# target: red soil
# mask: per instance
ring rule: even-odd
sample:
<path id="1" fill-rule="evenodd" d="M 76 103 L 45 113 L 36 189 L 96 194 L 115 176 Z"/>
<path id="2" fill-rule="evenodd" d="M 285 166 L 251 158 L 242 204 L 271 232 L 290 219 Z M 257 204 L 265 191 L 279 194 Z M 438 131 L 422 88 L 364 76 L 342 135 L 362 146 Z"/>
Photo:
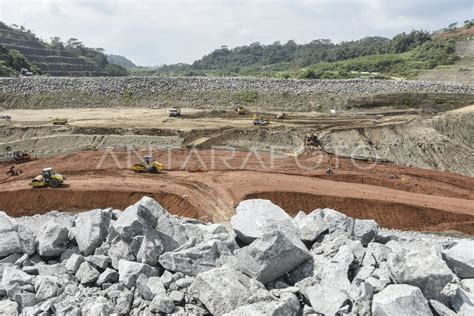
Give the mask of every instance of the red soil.
<path id="1" fill-rule="evenodd" d="M 164 174 L 136 174 L 128 170 L 127 164 L 137 162 L 138 157 L 125 151 L 106 151 L 82 152 L 42 159 L 17 166 L 23 171 L 19 177 L 10 177 L 0 174 L 0 208 L 13 216 L 28 215 L 54 210 L 77 211 L 108 207 L 123 209 L 145 195 L 153 196 L 170 211 L 176 214 L 205 220 L 226 221 L 231 217 L 237 204 L 245 198 L 268 198 L 291 213 L 301 210 L 308 212 L 316 208 L 331 207 L 358 218 L 375 218 L 383 227 L 416 230 L 455 230 L 474 235 L 474 179 L 459 175 L 435 171 L 384 164 L 371 165 L 364 162 L 355 163 L 347 159 L 332 160 L 327 155 L 317 152 L 308 153 L 297 159 L 285 156 L 272 159 L 272 155 L 249 152 L 236 152 L 207 150 L 199 151 L 179 149 L 167 152 L 161 151 L 153 153 L 155 159 L 165 162 L 166 170 Z M 67 177 L 67 186 L 57 189 L 32 189 L 27 186 L 30 179 L 49 165 Z M 334 167 L 335 175 L 326 175 L 325 170 L 330 163 Z M 6 169 L 10 164 L 2 163 L 0 168 Z"/>

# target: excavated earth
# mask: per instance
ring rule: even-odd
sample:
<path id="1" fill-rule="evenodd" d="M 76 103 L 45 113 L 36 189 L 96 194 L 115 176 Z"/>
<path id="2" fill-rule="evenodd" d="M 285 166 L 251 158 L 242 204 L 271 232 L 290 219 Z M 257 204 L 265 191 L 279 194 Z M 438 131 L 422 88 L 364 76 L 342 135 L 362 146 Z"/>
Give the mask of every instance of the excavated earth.
<path id="1" fill-rule="evenodd" d="M 233 214 L 235 207 L 240 201 L 251 198 L 268 198 L 292 214 L 301 210 L 309 212 L 318 207 L 331 207 L 357 218 L 372 218 L 385 227 L 406 230 L 433 231 L 455 231 L 474 235 L 474 178 L 450 173 L 398 166 L 393 164 L 374 163 L 333 157 L 321 151 L 313 151 L 294 157 L 288 155 L 254 151 L 200 150 L 195 149 L 159 149 L 152 152 L 154 158 L 165 163 L 165 171 L 161 174 L 136 174 L 129 170 L 130 165 L 149 152 L 105 149 L 53 156 L 18 165 L 21 175 L 17 177 L 0 176 L 0 194 L 1 208 L 12 216 L 32 215 L 56 210 L 77 212 L 97 208 L 112 207 L 122 209 L 146 195 L 154 197 L 173 214 L 218 222 L 227 222 Z M 31 189 L 27 183 L 45 166 L 52 166 L 67 178 L 67 185 L 61 188 Z M 334 175 L 327 175 L 325 171 L 328 165 L 334 167 Z M 0 168 L 5 169 L 11 164 L 3 161 Z"/>
<path id="2" fill-rule="evenodd" d="M 474 235 L 474 124 L 474 86 L 467 85 L 412 81 L 367 80 L 277 80 L 242 78 L 0 78 L 0 116 L 9 115 L 12 122 L 0 121 L 0 190 L 0 209 L 12 216 L 31 215 L 55 210 L 73 212 L 109 207 L 122 209 L 146 195 L 154 197 L 173 214 L 217 222 L 228 222 L 240 201 L 253 198 L 269 199 L 293 214 L 301 210 L 309 212 L 318 207 L 331 207 L 354 217 L 375 219 L 384 227 L 406 230 L 431 231 L 454 231 Z M 45 167 L 52 167 L 67 177 L 66 185 L 58 189 L 31 189 L 27 183 Z M 132 173 L 130 167 L 148 153 L 165 164 L 165 172 L 157 175 Z M 8 178 L 4 171 L 11 166 L 11 155 L 14 150 L 24 150 L 39 156 L 38 160 L 18 165 L 21 175 Z M 271 120 L 269 127 L 252 126 L 252 116 L 255 112 Z M 168 118 L 169 106 L 182 106 L 181 118 Z M 68 118 L 68 125 L 54 126 L 50 121 L 53 117 Z M 239 116 L 232 109 L 243 104 L 248 110 L 247 115 Z M 309 147 L 304 144 L 309 134 L 316 142 Z M 283 111 L 287 114 L 286 120 L 274 118 Z M 334 169 L 334 174 L 325 174 L 329 166 Z"/>

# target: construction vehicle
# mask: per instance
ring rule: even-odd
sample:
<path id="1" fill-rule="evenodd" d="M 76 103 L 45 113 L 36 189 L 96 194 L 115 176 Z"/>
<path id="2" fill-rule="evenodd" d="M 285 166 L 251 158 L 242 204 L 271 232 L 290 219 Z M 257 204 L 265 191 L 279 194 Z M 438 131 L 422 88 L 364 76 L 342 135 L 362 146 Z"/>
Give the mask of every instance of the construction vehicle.
<path id="1" fill-rule="evenodd" d="M 54 125 L 64 125 L 68 124 L 68 120 L 67 118 L 63 118 L 55 117 L 57 118 L 53 118 L 49 121 Z"/>
<path id="2" fill-rule="evenodd" d="M 169 117 L 179 117 L 181 114 L 181 109 L 178 107 L 172 107 L 171 109 L 170 107 L 169 113 Z"/>
<path id="3" fill-rule="evenodd" d="M 320 147 L 320 142 L 317 135 L 312 133 L 310 133 L 306 135 L 304 140 L 306 148 L 307 147 Z"/>
<path id="4" fill-rule="evenodd" d="M 152 156 L 145 156 L 142 163 L 136 164 L 133 165 L 131 169 L 135 172 L 141 172 L 156 173 L 160 173 L 164 170 L 164 165 L 158 161 L 154 161 Z"/>
<path id="5" fill-rule="evenodd" d="M 9 167 L 5 173 L 8 177 L 11 177 L 20 175 L 22 172 L 19 170 L 15 170 L 15 166 L 13 165 Z"/>
<path id="6" fill-rule="evenodd" d="M 245 108 L 246 107 L 240 106 L 238 106 L 235 110 L 235 112 L 239 115 L 246 115 L 247 111 Z"/>
<path id="7" fill-rule="evenodd" d="M 0 118 L 1 121 L 11 122 L 11 116 L 9 115 L 1 115 Z"/>
<path id="8" fill-rule="evenodd" d="M 35 188 L 36 187 L 48 187 L 56 188 L 62 185 L 66 179 L 66 178 L 61 175 L 62 174 L 56 173 L 52 168 L 48 167 L 50 168 L 44 168 L 41 175 L 39 175 L 33 179 L 30 183 L 31 186 Z"/>
<path id="9" fill-rule="evenodd" d="M 13 152 L 13 156 L 15 163 L 19 164 L 35 160 L 37 159 L 37 157 L 26 152 L 19 150 Z"/>
<path id="10" fill-rule="evenodd" d="M 262 126 L 268 125 L 269 123 L 269 121 L 264 119 L 264 118 L 259 115 L 255 114 L 254 113 L 253 120 L 253 125 Z"/>
<path id="11" fill-rule="evenodd" d="M 20 72 L 20 77 L 28 76 L 32 76 L 33 74 L 34 73 L 30 71 L 26 68 L 22 68 Z"/>

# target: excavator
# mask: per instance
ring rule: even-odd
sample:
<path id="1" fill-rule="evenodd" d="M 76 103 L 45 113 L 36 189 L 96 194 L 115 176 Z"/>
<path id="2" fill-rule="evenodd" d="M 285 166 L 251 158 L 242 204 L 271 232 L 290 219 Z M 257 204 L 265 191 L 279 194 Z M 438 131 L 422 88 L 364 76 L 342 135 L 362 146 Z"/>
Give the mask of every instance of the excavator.
<path id="1" fill-rule="evenodd" d="M 269 121 L 264 119 L 264 118 L 259 115 L 255 114 L 254 113 L 253 120 L 253 125 L 260 126 L 265 126 L 269 124 Z"/>
<path id="2" fill-rule="evenodd" d="M 155 161 L 154 161 L 152 156 L 145 156 L 142 163 L 134 164 L 131 169 L 135 172 L 139 173 L 140 172 L 156 173 L 160 173 L 164 170 L 164 166 L 161 162 Z"/>
<path id="3" fill-rule="evenodd" d="M 30 183 L 30 184 L 33 188 L 40 187 L 49 187 L 56 188 L 62 185 L 63 185 L 64 181 L 66 178 L 49 167 L 50 168 L 45 168 L 42 170 L 42 174 L 39 175 L 34 178 Z"/>
<path id="4" fill-rule="evenodd" d="M 37 159 L 37 157 L 26 152 L 19 150 L 13 152 L 13 156 L 15 163 L 19 164 L 35 160 Z"/>

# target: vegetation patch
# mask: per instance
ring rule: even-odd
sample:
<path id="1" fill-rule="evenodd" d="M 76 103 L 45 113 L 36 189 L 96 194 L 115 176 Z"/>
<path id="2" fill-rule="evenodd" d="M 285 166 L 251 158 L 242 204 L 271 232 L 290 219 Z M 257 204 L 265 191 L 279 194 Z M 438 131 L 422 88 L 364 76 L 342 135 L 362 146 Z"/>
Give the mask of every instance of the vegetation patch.
<path id="1" fill-rule="evenodd" d="M 255 91 L 242 91 L 237 94 L 236 98 L 238 102 L 242 102 L 251 103 L 256 101 L 258 97 L 258 93 Z"/>

